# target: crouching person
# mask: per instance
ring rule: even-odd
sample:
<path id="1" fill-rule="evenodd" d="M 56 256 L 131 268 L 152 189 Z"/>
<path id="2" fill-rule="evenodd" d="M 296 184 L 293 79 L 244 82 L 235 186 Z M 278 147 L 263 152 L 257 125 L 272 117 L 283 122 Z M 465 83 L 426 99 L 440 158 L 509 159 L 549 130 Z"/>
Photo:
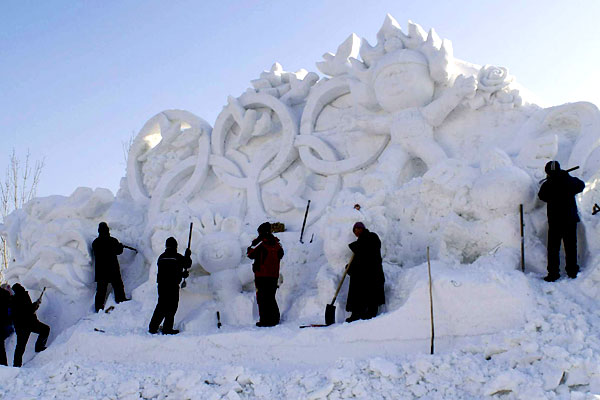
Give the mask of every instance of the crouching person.
<path id="1" fill-rule="evenodd" d="M 157 262 L 158 268 L 157 280 L 158 294 L 158 302 L 149 325 L 149 332 L 153 334 L 158 333 L 160 323 L 164 320 L 162 331 L 163 334 L 178 334 L 179 330 L 173 329 L 175 315 L 178 308 L 180 282 L 189 275 L 187 270 L 192 264 L 190 249 L 186 249 L 184 257 L 177 252 L 177 242 L 175 238 L 169 237 L 165 242 L 166 249 L 159 257 Z"/>
<path id="2" fill-rule="evenodd" d="M 247 256 L 254 260 L 253 265 L 253 271 L 255 275 L 255 282 L 257 301 L 259 312 L 259 321 L 256 326 L 263 327 L 274 326 L 278 324 L 280 320 L 280 312 L 275 298 L 278 282 L 280 266 L 280 261 L 284 254 L 283 248 L 276 237 L 271 232 L 271 223 L 265 222 L 258 227 L 258 237 L 253 240 L 251 245 L 247 250 Z"/>
<path id="3" fill-rule="evenodd" d="M 12 297 L 12 312 L 17 341 L 14 356 L 14 367 L 22 367 L 22 359 L 31 332 L 39 334 L 35 344 L 35 351 L 40 352 L 46 349 L 46 343 L 49 336 L 50 330 L 49 326 L 40 322 L 35 314 L 40 304 L 39 300 L 33 303 L 28 293 L 22 285 L 17 283 L 12 286 L 14 294 Z"/>

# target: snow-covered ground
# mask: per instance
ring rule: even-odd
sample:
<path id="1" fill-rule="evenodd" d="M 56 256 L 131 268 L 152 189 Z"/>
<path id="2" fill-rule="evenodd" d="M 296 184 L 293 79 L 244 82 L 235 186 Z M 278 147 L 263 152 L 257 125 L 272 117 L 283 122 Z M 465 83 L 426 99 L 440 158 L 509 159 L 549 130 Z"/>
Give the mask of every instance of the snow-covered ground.
<path id="1" fill-rule="evenodd" d="M 545 109 L 530 103 L 506 68 L 488 65 L 480 66 L 453 58 L 451 43 L 411 22 L 406 34 L 391 16 L 386 17 L 373 45 L 353 34 L 316 66 L 324 76 L 304 70 L 289 72 L 277 63 L 250 82 L 252 86 L 238 97 L 230 96 L 213 125 L 185 110 L 165 110 L 143 125 L 129 152 L 127 172 L 116 195 L 105 189 L 78 188 L 71 196 L 38 197 L 7 217 L 0 227 L 15 260 L 3 276 L 11 283 L 20 282 L 36 297 L 44 286 L 48 288 L 37 316 L 52 327 L 48 350 L 35 356 L 30 342 L 23 368 L 0 367 L 0 394 L 6 399 L 139 399 L 336 398 L 525 399 L 588 399 L 600 394 L 599 314 L 596 305 L 600 295 L 600 218 L 591 214 L 593 204 L 600 203 L 600 111 L 591 103 L 572 103 Z M 386 283 L 386 305 L 376 319 L 321 328 L 299 329 L 299 325 L 323 322 L 325 305 L 330 302 L 349 255 L 353 224 L 359 220 L 381 237 Z M 580 272 L 578 279 L 544 283 L 547 227 L 545 206 L 536 196 L 545 163 L 553 158 L 566 167 L 581 166 L 574 174 L 586 182 L 586 190 L 576 197 L 581 216 L 578 236 Z M 243 254 L 263 221 L 285 223 L 285 231 L 277 234 L 285 250 L 277 296 L 283 324 L 272 328 L 256 328 L 257 313 L 250 261 Z M 177 237 L 181 253 L 187 242 L 189 225 L 193 222 L 192 267 L 176 318 L 177 336 L 151 336 L 146 329 L 156 300 L 156 260 L 169 236 Z M 107 221 L 113 236 L 141 252 L 126 251 L 119 258 L 127 294 L 134 299 L 107 313 L 93 314 L 94 281 L 90 247 L 100 221 Z M 436 352 L 429 355 L 431 333 L 427 249 L 431 257 Z M 524 211 L 525 275 L 521 270 L 520 204 Z M 345 320 L 346 281 L 337 304 L 337 321 Z M 224 327 L 216 329 L 216 311 L 220 312 Z M 12 358 L 14 336 L 6 342 Z M 305 230 L 302 222 L 310 200 Z"/>
<path id="2" fill-rule="evenodd" d="M 177 336 L 157 336 L 146 333 L 148 314 L 142 312 L 141 304 L 133 301 L 119 305 L 110 313 L 91 314 L 59 336 L 46 351 L 37 355 L 21 369 L 0 367 L 0 387 L 5 399 L 227 399 L 250 398 L 277 399 L 328 399 L 351 398 L 374 399 L 479 399 L 488 397 L 502 399 L 600 399 L 600 315 L 596 302 L 582 293 L 581 281 L 564 279 L 553 284 L 543 282 L 537 274 L 528 274 L 527 279 L 535 305 L 521 327 L 487 335 L 442 337 L 435 340 L 435 355 L 429 355 L 430 340 L 389 339 L 395 335 L 401 338 L 409 333 L 410 325 L 386 323 L 395 315 L 384 315 L 372 320 L 321 328 L 300 329 L 294 320 L 273 328 L 216 326 L 216 317 L 207 333 L 199 334 L 185 331 Z M 365 330 L 371 333 L 358 339 L 355 330 Z M 490 308 L 489 313 L 502 312 L 500 308 Z"/>

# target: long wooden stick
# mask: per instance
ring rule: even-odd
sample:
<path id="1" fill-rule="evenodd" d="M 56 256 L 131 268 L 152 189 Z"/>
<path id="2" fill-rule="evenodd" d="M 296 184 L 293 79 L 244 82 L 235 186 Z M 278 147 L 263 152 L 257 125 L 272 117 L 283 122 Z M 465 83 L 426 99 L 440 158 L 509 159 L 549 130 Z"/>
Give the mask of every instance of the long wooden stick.
<path id="1" fill-rule="evenodd" d="M 571 172 L 575 170 L 579 169 L 579 166 L 575 166 L 575 167 L 570 168 L 564 171 L 567 172 Z M 545 178 L 539 181 L 540 184 L 545 182 L 548 178 L 549 177 Z"/>
<path id="2" fill-rule="evenodd" d="M 331 305 L 333 305 L 334 304 L 336 300 L 343 283 L 348 272 L 350 266 L 353 261 L 354 255 L 353 253 L 349 262 L 346 266 L 344 272 L 335 292 Z"/>
<path id="3" fill-rule="evenodd" d="M 430 307 L 431 329 L 431 343 L 430 354 L 434 355 L 434 339 L 435 335 L 434 330 L 434 316 L 433 311 L 432 288 L 432 284 L 431 271 L 429 251 L 429 247 L 427 247 L 427 260 L 428 264 L 429 286 Z"/>
<path id="4" fill-rule="evenodd" d="M 520 204 L 520 224 L 521 244 L 521 260 L 522 272 L 524 272 L 525 265 L 524 244 L 524 219 L 523 204 Z"/>
<path id="5" fill-rule="evenodd" d="M 187 249 L 191 249 L 191 240 L 192 236 L 193 222 L 190 222 L 189 234 L 188 239 L 188 244 Z M 186 278 L 184 278 L 182 283 L 181 284 L 181 288 L 185 288 L 187 285 Z"/>
<path id="6" fill-rule="evenodd" d="M 303 243 L 303 235 L 306 223 L 307 217 L 309 210 L 311 200 L 308 200 L 303 223 L 301 230 L 300 241 L 300 243 Z"/>

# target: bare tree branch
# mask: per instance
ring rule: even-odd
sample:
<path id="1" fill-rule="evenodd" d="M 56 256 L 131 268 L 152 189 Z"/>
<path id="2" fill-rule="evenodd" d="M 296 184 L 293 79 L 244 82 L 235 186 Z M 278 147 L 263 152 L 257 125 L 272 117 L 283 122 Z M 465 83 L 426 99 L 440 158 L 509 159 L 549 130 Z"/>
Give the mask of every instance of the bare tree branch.
<path id="1" fill-rule="evenodd" d="M 4 221 L 4 218 L 12 212 L 22 207 L 29 201 L 35 197 L 44 163 L 44 159 L 36 161 L 34 166 L 31 163 L 31 155 L 28 149 L 23 163 L 16 154 L 13 148 L 6 171 L 4 181 L 0 181 L 0 204 L 1 220 Z M 9 253 L 6 238 L 0 236 L 0 250 L 2 266 L 0 271 L 8 267 Z"/>

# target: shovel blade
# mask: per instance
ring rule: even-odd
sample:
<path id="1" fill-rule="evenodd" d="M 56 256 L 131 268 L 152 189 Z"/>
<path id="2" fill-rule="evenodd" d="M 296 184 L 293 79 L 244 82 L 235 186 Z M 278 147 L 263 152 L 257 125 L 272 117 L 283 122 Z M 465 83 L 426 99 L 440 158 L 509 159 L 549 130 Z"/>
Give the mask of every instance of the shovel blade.
<path id="1" fill-rule="evenodd" d="M 327 325 L 331 325 L 335 323 L 335 315 L 336 307 L 332 304 L 328 304 L 326 305 L 325 316 L 325 324 Z"/>

